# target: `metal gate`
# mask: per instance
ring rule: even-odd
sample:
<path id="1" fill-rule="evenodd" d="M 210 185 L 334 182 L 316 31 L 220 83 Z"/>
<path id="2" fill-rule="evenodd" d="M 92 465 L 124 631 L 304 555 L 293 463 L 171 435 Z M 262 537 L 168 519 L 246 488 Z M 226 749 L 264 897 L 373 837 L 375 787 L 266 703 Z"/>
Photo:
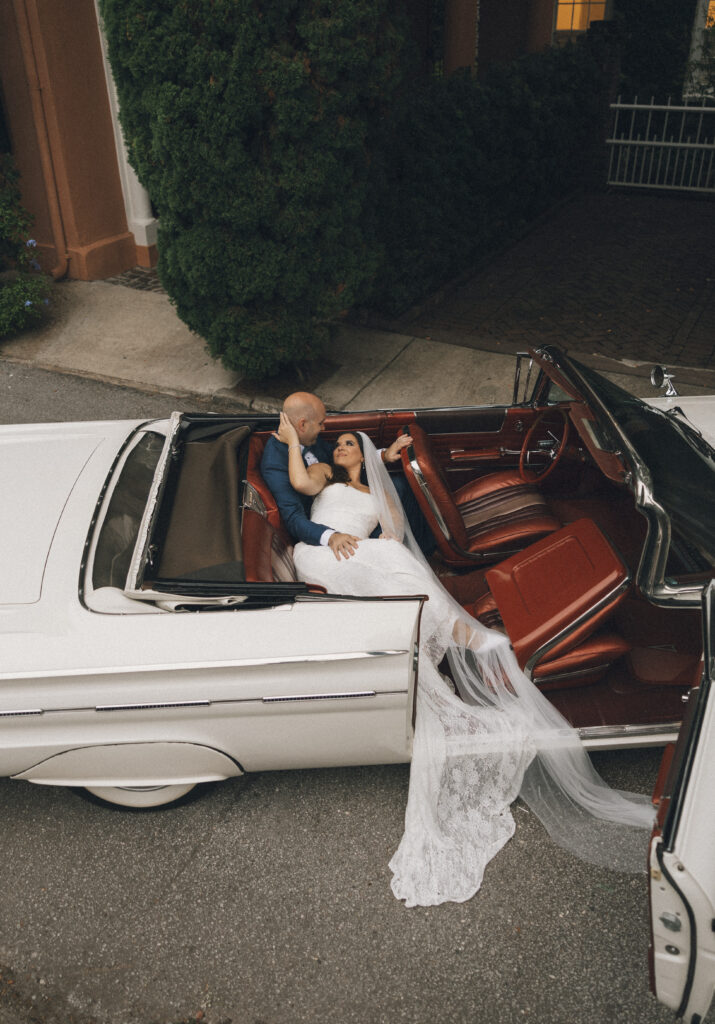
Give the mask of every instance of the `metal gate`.
<path id="1" fill-rule="evenodd" d="M 610 150 L 608 185 L 624 187 L 685 191 L 715 194 L 715 106 L 689 103 L 682 105 L 644 103 L 624 103 L 619 101 L 611 105 L 614 116 L 612 137 L 606 140 Z"/>

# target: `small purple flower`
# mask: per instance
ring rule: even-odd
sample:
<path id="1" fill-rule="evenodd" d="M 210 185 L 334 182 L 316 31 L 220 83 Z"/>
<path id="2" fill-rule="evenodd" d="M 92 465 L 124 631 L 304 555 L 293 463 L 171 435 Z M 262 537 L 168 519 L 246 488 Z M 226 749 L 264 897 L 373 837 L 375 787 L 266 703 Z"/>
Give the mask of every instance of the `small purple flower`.
<path id="1" fill-rule="evenodd" d="M 41 268 L 39 263 L 37 260 L 33 259 L 30 263 L 31 267 L 38 272 Z"/>
<path id="2" fill-rule="evenodd" d="M 41 301 L 43 301 L 43 305 L 48 306 L 49 306 L 50 302 L 51 301 L 47 298 L 46 298 Z"/>
<path id="3" fill-rule="evenodd" d="M 26 245 L 29 247 L 36 247 L 37 244 L 35 239 L 28 239 Z"/>
<path id="4" fill-rule="evenodd" d="M 25 308 L 31 307 L 32 305 L 32 301 L 30 300 L 26 300 L 24 304 L 25 306 Z"/>

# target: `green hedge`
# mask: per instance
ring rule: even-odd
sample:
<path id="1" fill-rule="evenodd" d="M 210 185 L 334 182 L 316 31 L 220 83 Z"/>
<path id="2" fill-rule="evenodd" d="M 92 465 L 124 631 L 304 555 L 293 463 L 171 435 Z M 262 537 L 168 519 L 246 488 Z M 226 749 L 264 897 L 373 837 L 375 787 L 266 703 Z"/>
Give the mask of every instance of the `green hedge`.
<path id="1" fill-rule="evenodd" d="M 403 99 L 391 122 L 389 138 L 385 138 L 389 186 L 381 199 L 380 221 L 383 226 L 387 257 L 378 288 L 373 289 L 372 303 L 388 313 L 398 313 L 443 282 L 509 241 L 534 217 L 588 177 L 597 155 L 601 77 L 599 65 L 588 44 L 551 50 L 494 70 L 483 85 L 466 73 L 424 82 Z"/>
<path id="2" fill-rule="evenodd" d="M 674 101 L 680 98 L 685 80 L 697 0 L 615 0 L 614 19 L 622 38 L 622 76 L 620 91 L 625 100 L 632 101 L 636 95 L 646 103 L 653 96 L 662 103 L 670 96 Z"/>
<path id="3" fill-rule="evenodd" d="M 30 326 L 41 319 L 48 301 L 49 279 L 42 274 L 35 254 L 36 242 L 30 236 L 31 217 L 22 206 L 18 184 L 19 176 L 9 153 L 0 153 L 0 339 Z"/>
<path id="4" fill-rule="evenodd" d="M 442 80 L 420 80 L 407 26 L 385 0 L 289 0 L 259 5 L 247 0 L 153 0 L 100 0 L 130 159 L 159 211 L 160 276 L 180 315 L 224 363 L 250 377 L 262 377 L 320 354 L 330 319 L 367 304 L 395 313 L 497 246 L 578 181 L 598 124 L 599 66 L 587 47 L 555 50 L 494 72 L 484 85 L 467 73 Z"/>
<path id="5" fill-rule="evenodd" d="M 242 0 L 157 0 L 148 8 L 145 0 L 100 0 L 130 158 L 159 212 L 159 274 L 181 317 L 229 367 L 257 378 L 318 354 L 327 335 L 327 321 L 352 307 L 367 289 L 383 263 L 383 254 L 371 208 L 372 135 L 400 84 L 409 61 L 406 37 L 384 0 L 288 0 L 264 5 Z"/>

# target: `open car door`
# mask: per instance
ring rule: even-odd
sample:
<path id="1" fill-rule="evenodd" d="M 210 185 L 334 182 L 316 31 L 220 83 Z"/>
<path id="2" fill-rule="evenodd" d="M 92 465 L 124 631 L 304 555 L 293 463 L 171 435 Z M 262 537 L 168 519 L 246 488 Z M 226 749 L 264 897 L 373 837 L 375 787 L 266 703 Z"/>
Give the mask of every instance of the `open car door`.
<path id="1" fill-rule="evenodd" d="M 665 779 L 664 785 L 657 785 L 655 796 L 658 807 L 657 824 L 650 844 L 651 980 L 653 990 L 659 1000 L 672 1009 L 689 1024 L 698 1024 L 707 1013 L 715 990 L 715 698 L 712 679 L 715 674 L 715 581 L 710 581 L 703 597 L 704 670 L 701 685 L 690 691 L 687 710 L 676 747 L 665 753 L 671 759 L 669 768 L 661 769 L 660 777 Z"/>

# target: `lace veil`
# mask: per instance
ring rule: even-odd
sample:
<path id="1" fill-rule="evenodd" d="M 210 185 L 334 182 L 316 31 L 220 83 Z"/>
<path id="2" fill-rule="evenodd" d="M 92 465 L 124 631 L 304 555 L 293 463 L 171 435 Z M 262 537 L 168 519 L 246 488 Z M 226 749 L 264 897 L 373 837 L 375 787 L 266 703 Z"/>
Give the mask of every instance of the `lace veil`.
<path id="1" fill-rule="evenodd" d="M 558 844 L 590 863 L 628 871 L 642 871 L 646 863 L 648 835 L 655 813 L 648 797 L 610 788 L 597 773 L 576 732 L 523 673 L 505 636 L 477 622 L 444 590 L 455 618 L 445 651 L 459 698 L 452 695 L 442 677 L 434 686 L 437 664 L 424 665 L 424 653 L 420 660 L 417 722 L 412 761 L 405 833 L 391 865 L 394 874 L 392 891 L 412 905 L 470 898 L 479 886 L 484 864 L 453 881 L 461 866 L 484 853 L 484 863 L 503 845 L 515 829 L 508 805 L 520 795 Z M 434 585 L 441 586 L 415 541 L 391 479 L 370 439 L 362 433 L 368 482 L 378 506 L 383 531 L 406 544 Z M 439 858 L 446 860 L 440 869 L 430 863 Z M 482 835 L 486 817 L 492 824 Z"/>

